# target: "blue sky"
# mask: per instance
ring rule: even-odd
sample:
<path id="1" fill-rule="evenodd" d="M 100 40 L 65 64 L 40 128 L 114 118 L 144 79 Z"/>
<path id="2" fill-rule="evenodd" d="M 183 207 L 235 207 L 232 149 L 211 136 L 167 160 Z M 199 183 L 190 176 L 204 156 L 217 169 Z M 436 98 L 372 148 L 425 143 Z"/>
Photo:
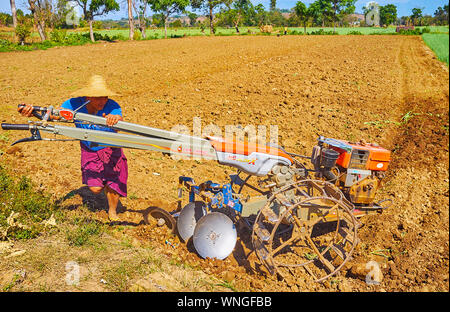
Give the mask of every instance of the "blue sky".
<path id="1" fill-rule="evenodd" d="M 402 16 L 411 15 L 412 8 L 422 8 L 424 13 L 427 14 L 433 15 L 438 6 L 442 6 L 449 3 L 445 0 L 375 0 L 378 4 L 383 5 L 391 3 L 397 5 L 398 13 L 398 17 Z M 119 19 L 127 16 L 126 1 L 122 0 L 117 0 L 121 7 L 120 11 L 106 15 L 102 19 L 106 18 Z M 295 6 L 295 3 L 299 0 L 277 0 L 277 7 L 283 9 L 289 9 Z M 10 4 L 8 0 L 0 0 L 0 12 L 6 12 L 10 13 Z M 371 0 L 358 0 L 356 3 L 356 12 L 362 12 L 362 8 Z M 262 3 L 267 10 L 270 6 L 270 0 L 251 0 L 254 5 Z M 16 6 L 26 12 L 26 0 L 16 0 Z M 303 0 L 303 2 L 308 4 L 315 1 L 313 0 Z"/>

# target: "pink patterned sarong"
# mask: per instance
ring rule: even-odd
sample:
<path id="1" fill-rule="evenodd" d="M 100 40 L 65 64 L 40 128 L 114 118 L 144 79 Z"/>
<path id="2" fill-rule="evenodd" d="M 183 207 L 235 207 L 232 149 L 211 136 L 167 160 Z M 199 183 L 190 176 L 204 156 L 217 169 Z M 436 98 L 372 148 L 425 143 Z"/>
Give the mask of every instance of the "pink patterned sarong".
<path id="1" fill-rule="evenodd" d="M 82 183 L 90 187 L 103 187 L 107 185 L 121 196 L 126 197 L 127 195 L 127 184 L 128 172 L 127 159 L 124 154 L 122 148 L 115 148 L 109 147 L 94 151 L 90 150 L 87 146 L 80 141 L 81 149 L 81 159 Z"/>

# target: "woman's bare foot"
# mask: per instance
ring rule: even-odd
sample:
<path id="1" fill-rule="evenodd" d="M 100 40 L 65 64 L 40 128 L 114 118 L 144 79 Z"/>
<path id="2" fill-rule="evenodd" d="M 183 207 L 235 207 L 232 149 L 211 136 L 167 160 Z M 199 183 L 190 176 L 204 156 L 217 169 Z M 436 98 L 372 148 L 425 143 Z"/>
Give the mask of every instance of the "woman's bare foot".
<path id="1" fill-rule="evenodd" d="M 119 198 L 119 194 L 108 186 L 107 185 L 104 189 L 106 197 L 107 197 L 108 204 L 109 210 L 108 209 L 108 214 L 110 221 L 120 221 L 120 220 L 117 214 L 117 209 Z"/>
<path id="2" fill-rule="evenodd" d="M 120 219 L 117 214 L 116 211 L 112 211 L 112 210 L 111 208 L 108 212 L 108 217 L 111 222 L 118 221 L 120 221 Z"/>

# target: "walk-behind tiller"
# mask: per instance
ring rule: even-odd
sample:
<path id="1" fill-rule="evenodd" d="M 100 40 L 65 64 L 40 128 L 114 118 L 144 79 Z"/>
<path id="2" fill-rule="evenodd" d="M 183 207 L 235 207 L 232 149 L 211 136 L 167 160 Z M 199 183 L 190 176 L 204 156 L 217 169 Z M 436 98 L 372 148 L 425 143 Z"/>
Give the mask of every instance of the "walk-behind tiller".
<path id="1" fill-rule="evenodd" d="M 64 109 L 34 107 L 33 114 L 43 121 L 26 124 L 1 124 L 3 130 L 31 130 L 32 136 L 12 143 L 41 140 L 59 140 L 54 138 L 41 138 L 40 131 L 44 132 L 97 143 L 98 145 L 149 150 L 180 156 L 216 160 L 221 164 L 237 168 L 237 174 L 231 175 L 229 183 L 220 184 L 209 181 L 197 184 L 190 177 L 179 177 L 179 196 L 181 204 L 183 189 L 189 192 L 189 204 L 169 214 L 167 220 L 176 219 L 176 227 L 179 235 L 186 243 L 190 238 L 200 257 L 224 259 L 232 253 L 237 241 L 236 223 L 241 222 L 250 228 L 253 248 L 258 258 L 271 274 L 277 273 L 282 277 L 303 268 L 318 282 L 322 281 L 338 272 L 350 258 L 358 242 L 357 230 L 360 224 L 357 218 L 372 213 L 378 213 L 387 208 L 383 201 L 374 204 L 374 198 L 390 162 L 390 151 L 375 144 L 361 142 L 355 143 L 320 136 L 311 156 L 303 156 L 287 152 L 283 148 L 246 142 L 230 141 L 215 137 L 200 138 L 121 121 L 110 128 L 127 133 L 110 132 L 71 127 L 49 122 L 49 115 L 59 117 L 58 122 L 86 123 L 106 127 L 106 118 Z M 299 159 L 310 159 L 311 169 L 307 168 Z"/>

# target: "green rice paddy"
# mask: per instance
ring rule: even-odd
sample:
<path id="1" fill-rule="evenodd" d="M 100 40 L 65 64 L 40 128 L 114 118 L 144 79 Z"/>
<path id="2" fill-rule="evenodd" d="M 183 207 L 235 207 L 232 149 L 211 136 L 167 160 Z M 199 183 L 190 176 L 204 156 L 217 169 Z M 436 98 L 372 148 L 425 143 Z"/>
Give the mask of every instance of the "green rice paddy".
<path id="1" fill-rule="evenodd" d="M 439 60 L 446 63 L 448 66 L 449 62 L 449 34 L 431 34 L 426 33 L 422 35 L 423 40 L 434 52 Z"/>

